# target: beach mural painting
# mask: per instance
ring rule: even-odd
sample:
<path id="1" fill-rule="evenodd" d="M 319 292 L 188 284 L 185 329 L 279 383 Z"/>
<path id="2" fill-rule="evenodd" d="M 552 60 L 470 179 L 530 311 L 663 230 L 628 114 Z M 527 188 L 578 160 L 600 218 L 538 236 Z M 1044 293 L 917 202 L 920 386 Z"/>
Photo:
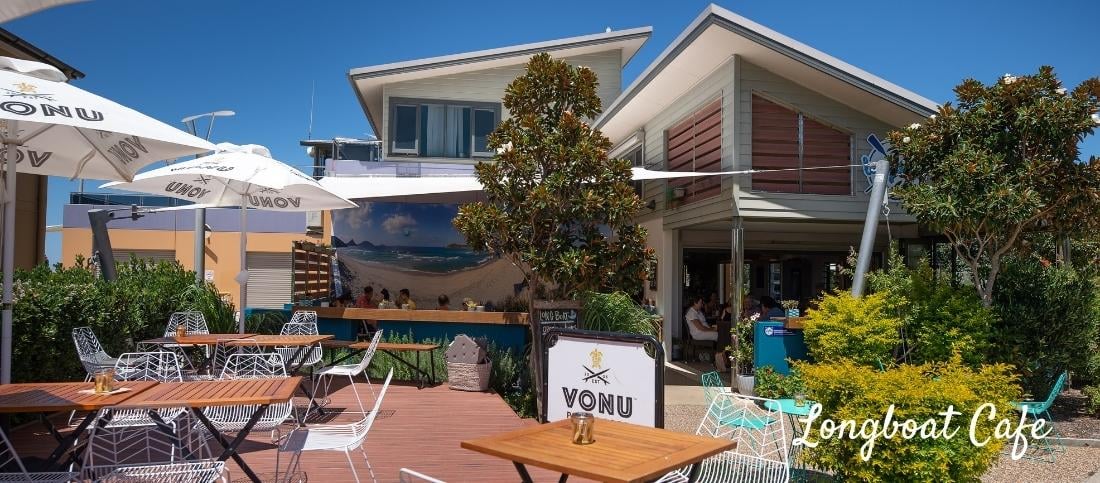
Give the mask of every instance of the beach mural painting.
<path id="1" fill-rule="evenodd" d="M 522 275 L 509 261 L 469 249 L 464 238 L 451 224 L 458 211 L 458 204 L 393 203 L 357 200 L 358 208 L 333 211 L 333 232 L 332 243 L 340 264 L 341 287 L 355 298 L 361 294 L 363 286 L 372 285 L 376 299 L 381 289 L 386 288 L 395 298 L 399 289 L 408 288 L 419 309 L 436 308 L 439 295 L 445 294 L 451 299 L 451 307 L 457 309 L 465 297 L 482 303 L 491 302 L 496 304 L 516 291 L 523 279 Z"/>

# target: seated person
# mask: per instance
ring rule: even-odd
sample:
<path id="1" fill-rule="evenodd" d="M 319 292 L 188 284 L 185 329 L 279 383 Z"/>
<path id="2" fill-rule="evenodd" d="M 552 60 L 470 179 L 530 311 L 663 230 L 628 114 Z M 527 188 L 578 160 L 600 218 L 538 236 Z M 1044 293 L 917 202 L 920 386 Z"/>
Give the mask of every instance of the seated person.
<path id="1" fill-rule="evenodd" d="M 717 342 L 719 338 L 718 327 L 707 325 L 705 317 L 702 312 L 704 309 L 704 298 L 700 296 L 694 298 L 691 306 L 685 315 L 685 319 L 692 339 L 703 341 L 712 341 Z M 721 371 L 725 372 L 724 351 L 724 347 L 723 350 L 714 352 L 714 362 L 717 368 Z"/>
<path id="2" fill-rule="evenodd" d="M 450 310 L 449 303 L 449 297 L 445 294 L 441 294 L 438 298 L 438 306 L 436 310 Z"/>
<path id="3" fill-rule="evenodd" d="M 410 292 L 407 288 L 403 288 L 399 290 L 399 295 L 397 303 L 397 307 L 410 310 L 416 310 L 416 306 L 415 302 L 411 298 Z"/>
<path id="4" fill-rule="evenodd" d="M 356 301 L 355 306 L 359 308 L 378 308 L 378 306 L 373 300 L 373 286 L 368 285 L 363 288 L 363 292 Z"/>
<path id="5" fill-rule="evenodd" d="M 781 319 L 786 317 L 786 313 L 779 306 L 775 299 L 769 296 L 763 296 L 760 300 L 761 306 L 760 315 L 761 313 L 760 321 L 765 321 Z"/>
<path id="6" fill-rule="evenodd" d="M 380 292 L 382 299 L 378 304 L 377 308 L 382 309 L 393 309 L 397 308 L 396 304 L 391 300 L 391 295 L 387 288 L 383 288 Z"/>

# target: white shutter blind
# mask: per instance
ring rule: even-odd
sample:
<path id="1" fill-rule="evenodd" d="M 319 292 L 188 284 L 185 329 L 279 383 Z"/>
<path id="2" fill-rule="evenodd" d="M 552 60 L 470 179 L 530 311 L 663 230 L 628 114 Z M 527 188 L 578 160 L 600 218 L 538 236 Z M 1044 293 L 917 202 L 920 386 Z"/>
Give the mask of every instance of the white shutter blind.
<path id="1" fill-rule="evenodd" d="M 247 266 L 249 273 L 247 290 L 248 306 L 254 308 L 283 309 L 284 304 L 291 302 L 292 280 L 292 262 L 290 253 L 272 253 L 250 252 L 247 255 Z"/>

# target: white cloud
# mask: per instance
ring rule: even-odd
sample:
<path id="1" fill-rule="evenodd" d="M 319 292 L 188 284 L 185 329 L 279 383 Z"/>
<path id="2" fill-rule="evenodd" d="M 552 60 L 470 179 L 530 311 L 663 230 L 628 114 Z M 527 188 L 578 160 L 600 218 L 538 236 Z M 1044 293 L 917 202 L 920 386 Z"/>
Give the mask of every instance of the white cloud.
<path id="1" fill-rule="evenodd" d="M 333 211 L 334 222 L 343 222 L 351 229 L 357 231 L 361 228 L 371 228 L 370 214 L 372 209 L 372 203 L 360 200 L 358 208 L 352 208 L 337 210 Z"/>
<path id="2" fill-rule="evenodd" d="M 385 231 L 390 234 L 402 234 L 406 230 L 414 227 L 418 224 L 415 219 L 408 215 L 402 214 L 395 214 L 383 221 L 382 226 Z"/>

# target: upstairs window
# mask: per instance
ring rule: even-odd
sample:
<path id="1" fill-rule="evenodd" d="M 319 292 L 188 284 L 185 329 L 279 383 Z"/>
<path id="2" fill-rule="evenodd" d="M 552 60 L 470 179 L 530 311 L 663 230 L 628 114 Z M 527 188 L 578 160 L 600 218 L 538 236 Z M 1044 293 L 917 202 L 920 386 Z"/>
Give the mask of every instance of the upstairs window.
<path id="1" fill-rule="evenodd" d="M 780 169 L 788 170 L 752 174 L 752 189 L 758 191 L 789 193 L 851 195 L 851 167 L 804 170 L 826 166 L 845 166 L 851 164 L 851 135 L 815 120 L 798 111 L 792 110 L 753 94 L 752 99 L 752 168 L 757 170 Z"/>
<path id="2" fill-rule="evenodd" d="M 666 161 L 668 171 L 699 172 L 716 172 L 721 170 L 722 132 L 722 117 L 721 98 L 709 103 L 670 128 L 665 132 L 666 140 Z M 704 176 L 674 179 L 668 181 L 668 189 L 684 188 L 683 202 L 688 203 L 716 196 L 721 192 L 721 176 Z"/>
<path id="3" fill-rule="evenodd" d="M 490 157 L 494 154 L 488 148 L 488 137 L 499 124 L 501 109 L 500 104 L 402 99 L 395 98 L 391 101 L 390 138 L 390 154 L 425 157 L 458 158 Z"/>

